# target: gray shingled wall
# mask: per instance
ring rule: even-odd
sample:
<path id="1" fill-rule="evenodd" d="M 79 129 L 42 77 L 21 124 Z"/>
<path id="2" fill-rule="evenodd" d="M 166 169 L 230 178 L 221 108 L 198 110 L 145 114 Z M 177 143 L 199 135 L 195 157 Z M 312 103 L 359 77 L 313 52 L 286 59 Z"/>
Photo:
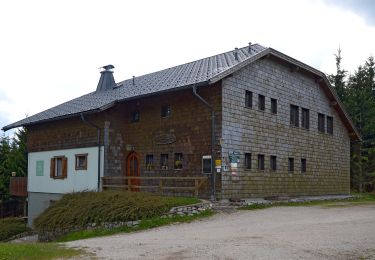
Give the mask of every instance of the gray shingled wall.
<path id="1" fill-rule="evenodd" d="M 334 109 L 329 106 L 329 101 L 314 79 L 305 76 L 298 72 L 291 72 L 289 68 L 269 59 L 264 59 L 256 62 L 242 69 L 223 81 L 222 136 L 224 140 L 222 147 L 223 162 L 228 163 L 228 152 L 235 151 L 240 152 L 240 161 L 237 176 L 232 175 L 231 172 L 223 172 L 222 181 L 222 198 L 239 197 L 255 197 L 293 195 L 348 194 L 350 187 L 349 173 L 350 169 L 350 140 L 346 129 Z M 290 103 L 299 106 L 300 120 L 301 126 L 301 106 L 310 110 L 310 130 L 290 126 Z M 334 117 L 334 135 L 319 133 L 317 128 L 318 112 Z M 253 108 L 245 108 L 245 90 L 253 91 Z M 244 152 L 252 153 L 252 170 L 244 170 Z M 257 154 L 265 154 L 265 171 L 257 170 Z M 258 93 L 266 96 L 266 108 L 264 112 L 258 110 Z M 278 113 L 273 115 L 270 111 L 270 98 L 278 99 Z M 274 173 L 270 169 L 270 155 L 277 155 L 277 169 Z M 293 157 L 295 162 L 295 169 L 293 173 L 288 173 L 288 157 Z M 302 157 L 307 159 L 307 173 L 301 173 L 300 167 Z"/>

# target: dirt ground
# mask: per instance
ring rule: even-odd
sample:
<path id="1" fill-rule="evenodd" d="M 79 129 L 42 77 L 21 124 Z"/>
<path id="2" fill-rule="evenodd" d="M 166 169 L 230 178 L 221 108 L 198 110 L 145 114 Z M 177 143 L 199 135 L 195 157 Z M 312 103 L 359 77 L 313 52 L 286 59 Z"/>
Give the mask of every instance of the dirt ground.
<path id="1" fill-rule="evenodd" d="M 99 259 L 289 259 L 375 259 L 375 204 L 368 205 L 328 207 L 319 206 L 309 207 L 278 207 L 260 210 L 246 211 L 238 211 L 234 213 L 220 213 L 210 218 L 186 224 L 177 224 L 141 232 L 103 237 L 70 242 L 66 244 L 73 247 L 83 247 L 86 251 L 95 253 Z"/>

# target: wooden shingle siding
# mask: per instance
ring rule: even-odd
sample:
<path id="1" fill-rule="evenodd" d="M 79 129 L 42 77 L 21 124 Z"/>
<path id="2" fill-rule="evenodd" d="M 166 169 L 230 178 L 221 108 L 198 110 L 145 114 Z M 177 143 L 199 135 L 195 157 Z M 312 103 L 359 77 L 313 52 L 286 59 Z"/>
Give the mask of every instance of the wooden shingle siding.
<path id="1" fill-rule="evenodd" d="M 239 197 L 259 197 L 289 195 L 304 195 L 345 194 L 349 193 L 350 149 L 350 142 L 348 133 L 323 91 L 313 78 L 297 72 L 291 72 L 289 67 L 268 59 L 263 59 L 251 64 L 237 72 L 223 81 L 222 106 L 222 136 L 224 143 L 222 150 L 222 161 L 228 163 L 228 153 L 234 151 L 240 152 L 240 161 L 236 176 L 229 172 L 222 172 L 222 198 Z M 266 108 L 264 112 L 256 109 L 248 109 L 244 108 L 245 91 L 251 91 L 255 96 L 263 95 L 267 98 L 278 98 L 278 113 L 273 115 L 270 111 L 270 102 L 266 102 Z M 310 129 L 302 128 L 301 124 L 297 127 L 290 127 L 290 104 L 298 106 L 301 114 L 301 108 L 309 109 L 309 119 Z M 249 170 L 244 170 L 245 153 L 260 154 L 265 154 L 265 170 L 259 171 L 256 166 Z M 335 123 L 333 135 L 318 133 L 318 113 L 332 116 Z M 269 168 L 271 155 L 277 156 L 277 172 L 271 172 Z M 301 174 L 300 166 L 301 158 L 305 158 L 307 163 L 306 173 Z M 294 171 L 290 172 L 288 168 L 288 158 L 294 158 Z M 254 106 L 258 107 L 258 99 L 254 99 Z M 252 161 L 256 165 L 257 156 L 253 156 Z"/>

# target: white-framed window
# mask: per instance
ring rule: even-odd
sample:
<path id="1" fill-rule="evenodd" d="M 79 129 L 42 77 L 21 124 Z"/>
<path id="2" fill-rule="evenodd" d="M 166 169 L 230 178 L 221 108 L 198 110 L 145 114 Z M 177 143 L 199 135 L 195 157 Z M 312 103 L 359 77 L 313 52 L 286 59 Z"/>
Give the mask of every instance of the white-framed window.
<path id="1" fill-rule="evenodd" d="M 75 170 L 87 170 L 88 158 L 87 160 L 88 154 L 76 154 L 75 157 Z"/>

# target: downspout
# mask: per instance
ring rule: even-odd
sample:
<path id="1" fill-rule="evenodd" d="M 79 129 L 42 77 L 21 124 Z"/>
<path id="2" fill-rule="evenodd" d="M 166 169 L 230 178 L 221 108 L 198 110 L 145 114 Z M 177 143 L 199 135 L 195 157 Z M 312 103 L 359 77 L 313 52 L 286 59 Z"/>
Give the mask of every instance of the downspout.
<path id="1" fill-rule="evenodd" d="M 212 200 L 216 201 L 216 175 L 214 167 L 214 162 L 215 150 L 214 145 L 215 147 L 215 111 L 213 107 L 204 99 L 197 92 L 197 86 L 193 85 L 192 89 L 194 94 L 211 112 L 211 165 L 212 177 L 211 175 L 212 183 L 212 192 L 211 197 L 212 195 Z"/>
<path id="2" fill-rule="evenodd" d="M 97 134 L 98 152 L 98 168 L 97 185 L 97 190 L 100 191 L 100 185 L 101 167 L 101 152 L 100 141 L 101 131 L 100 127 L 99 127 L 93 123 L 85 119 L 83 113 L 81 113 L 81 118 L 82 122 L 84 122 L 93 127 L 97 129 Z"/>

